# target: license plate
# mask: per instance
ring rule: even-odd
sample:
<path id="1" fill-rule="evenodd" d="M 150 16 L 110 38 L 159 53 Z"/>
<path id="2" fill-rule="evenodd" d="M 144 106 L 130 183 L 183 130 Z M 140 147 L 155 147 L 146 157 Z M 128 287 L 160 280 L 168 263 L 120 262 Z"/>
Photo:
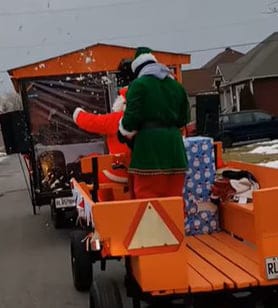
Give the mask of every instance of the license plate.
<path id="1" fill-rule="evenodd" d="M 265 259 L 266 265 L 266 269 L 267 279 L 269 280 L 278 279 L 278 257 L 270 257 L 272 258 L 267 258 Z"/>
<path id="2" fill-rule="evenodd" d="M 61 198 L 56 198 L 55 201 L 55 206 L 56 208 L 60 208 L 75 207 L 76 205 L 75 201 L 73 197 L 65 197 Z"/>

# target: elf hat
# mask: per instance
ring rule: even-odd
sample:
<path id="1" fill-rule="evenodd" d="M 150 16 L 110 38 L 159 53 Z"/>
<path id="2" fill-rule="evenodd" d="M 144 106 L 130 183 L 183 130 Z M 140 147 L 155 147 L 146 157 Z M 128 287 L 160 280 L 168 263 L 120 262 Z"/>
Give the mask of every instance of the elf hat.
<path id="1" fill-rule="evenodd" d="M 138 47 L 135 54 L 134 59 L 131 65 L 131 67 L 134 74 L 135 72 L 141 65 L 149 63 L 153 63 L 157 62 L 157 60 L 153 54 L 151 53 L 152 51 L 150 48 L 146 47 Z"/>

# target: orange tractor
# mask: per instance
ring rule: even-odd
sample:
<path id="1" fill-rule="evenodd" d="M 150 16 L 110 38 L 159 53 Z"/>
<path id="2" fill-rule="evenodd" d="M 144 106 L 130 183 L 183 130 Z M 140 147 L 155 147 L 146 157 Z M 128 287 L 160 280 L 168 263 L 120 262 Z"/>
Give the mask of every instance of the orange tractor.
<path id="1" fill-rule="evenodd" d="M 78 203 L 82 204 L 83 218 L 87 230 L 77 230 L 73 232 L 71 240 L 71 257 L 74 284 L 77 290 L 90 290 L 90 308 L 123 308 L 123 299 L 118 285 L 104 274 L 97 277 L 93 276 L 92 263 L 100 261 L 104 270 L 106 260 L 114 259 L 125 260 L 126 273 L 124 278 L 127 296 L 132 298 L 134 308 L 140 308 L 143 301 L 158 307 L 171 307 L 173 302 L 180 300 L 184 306 L 197 307 L 277 307 L 278 267 L 278 169 L 238 162 L 227 162 L 226 167 L 246 170 L 253 174 L 260 184 L 260 188 L 253 192 L 252 202 L 243 203 L 231 201 L 221 202 L 218 208 L 219 212 L 221 231 L 209 234 L 195 235 L 184 235 L 184 203 L 181 197 L 134 200 L 129 200 L 127 184 L 111 184 L 95 185 L 98 190 L 110 188 L 114 195 L 114 201 L 104 202 L 92 202 L 93 186 L 72 179 L 71 183 L 73 195 Z M 106 155 L 95 158 L 82 158 L 82 172 L 87 174 L 93 171 L 93 166 L 98 166 L 98 170 L 105 168 L 122 158 Z M 219 162 L 221 153 L 218 147 L 217 156 Z"/>

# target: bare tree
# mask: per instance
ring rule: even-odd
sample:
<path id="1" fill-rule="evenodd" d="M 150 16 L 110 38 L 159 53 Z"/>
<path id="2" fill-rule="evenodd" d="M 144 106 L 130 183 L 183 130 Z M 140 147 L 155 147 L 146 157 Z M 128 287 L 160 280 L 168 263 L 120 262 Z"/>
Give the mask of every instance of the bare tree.
<path id="1" fill-rule="evenodd" d="M 267 6 L 267 11 L 263 12 L 266 14 L 278 14 L 278 0 L 269 0 Z"/>
<path id="2" fill-rule="evenodd" d="M 17 110 L 21 110 L 22 108 L 22 104 L 21 97 L 16 93 L 10 92 L 0 97 L 0 112 L 4 113 Z"/>

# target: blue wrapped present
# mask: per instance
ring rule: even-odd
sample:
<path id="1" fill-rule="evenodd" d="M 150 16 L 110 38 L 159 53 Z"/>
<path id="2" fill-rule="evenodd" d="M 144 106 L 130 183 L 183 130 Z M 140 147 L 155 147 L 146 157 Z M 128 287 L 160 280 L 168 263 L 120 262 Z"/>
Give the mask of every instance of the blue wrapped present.
<path id="1" fill-rule="evenodd" d="M 186 213 L 185 228 L 186 234 L 191 235 L 209 233 L 219 230 L 219 226 L 218 211 L 216 210 L 211 211 L 204 209 L 200 210 L 198 207 L 198 203 L 209 202 L 210 200 L 211 187 L 214 181 L 216 172 L 215 165 L 215 160 L 213 139 L 208 137 L 198 136 L 196 137 L 192 137 L 184 138 L 184 143 L 188 160 L 188 169 L 186 173 L 186 177 L 184 191 L 185 209 Z"/>

